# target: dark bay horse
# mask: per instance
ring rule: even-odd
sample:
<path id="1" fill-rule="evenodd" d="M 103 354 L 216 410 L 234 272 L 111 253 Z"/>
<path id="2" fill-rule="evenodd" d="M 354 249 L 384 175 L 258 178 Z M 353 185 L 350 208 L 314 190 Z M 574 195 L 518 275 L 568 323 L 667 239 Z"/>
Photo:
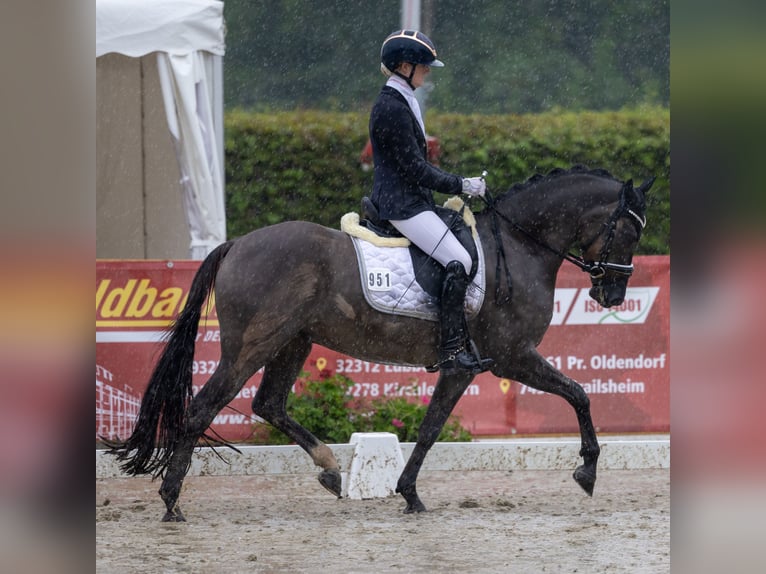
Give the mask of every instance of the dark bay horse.
<path id="1" fill-rule="evenodd" d="M 290 221 L 260 229 L 217 247 L 202 263 L 193 280 L 187 304 L 174 323 L 143 398 L 136 426 L 129 439 L 112 443 L 110 452 L 117 455 L 126 473 L 163 476 L 159 493 L 167 508 L 164 521 L 184 521 L 177 501 L 194 449 L 212 421 L 259 368 L 264 367 L 262 382 L 252 403 L 253 411 L 292 438 L 321 469 L 319 483 L 336 495 L 341 496 L 341 471 L 332 450 L 289 416 L 285 407 L 290 390 L 315 343 L 360 359 L 383 363 L 425 366 L 437 363 L 438 322 L 376 312 L 364 299 L 352 241 L 345 233 L 308 222 Z M 634 188 L 632 181 L 621 182 L 604 171 L 577 166 L 534 177 L 487 202 L 487 207 L 475 216 L 485 257 L 487 294 L 481 310 L 469 323 L 470 332 L 484 355 L 495 359 L 494 374 L 564 398 L 575 411 L 580 429 L 583 464 L 574 470 L 574 480 L 592 496 L 600 450 L 591 416 L 588 396 L 580 385 L 551 366 L 536 350 L 552 319 L 556 274 L 565 258 L 590 273 L 590 296 L 604 307 L 621 305 L 633 267 L 631 261 L 646 222 L 646 194 L 654 178 Z M 416 492 L 416 478 L 426 455 L 473 375 L 441 373 L 412 453 L 398 481 L 397 490 L 406 500 L 406 514 L 426 510 Z M 192 361 L 202 306 L 214 288 L 220 328 L 221 354 L 219 367 L 195 397 L 192 393 Z"/>

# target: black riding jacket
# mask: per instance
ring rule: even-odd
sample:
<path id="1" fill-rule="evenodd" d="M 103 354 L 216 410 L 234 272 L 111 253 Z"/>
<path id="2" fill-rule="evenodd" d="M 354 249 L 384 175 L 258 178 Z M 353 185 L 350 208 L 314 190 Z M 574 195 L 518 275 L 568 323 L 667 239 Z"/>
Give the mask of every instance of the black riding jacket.
<path id="1" fill-rule="evenodd" d="M 435 206 L 433 191 L 449 194 L 460 194 L 462 190 L 462 177 L 441 170 L 427 162 L 426 140 L 415 116 L 404 97 L 396 89 L 384 85 L 372 109 L 369 122 L 369 133 L 373 151 L 374 177 L 371 199 L 377 208 L 381 218 L 387 220 L 400 220 L 407 219 L 427 210 L 432 210 Z"/>

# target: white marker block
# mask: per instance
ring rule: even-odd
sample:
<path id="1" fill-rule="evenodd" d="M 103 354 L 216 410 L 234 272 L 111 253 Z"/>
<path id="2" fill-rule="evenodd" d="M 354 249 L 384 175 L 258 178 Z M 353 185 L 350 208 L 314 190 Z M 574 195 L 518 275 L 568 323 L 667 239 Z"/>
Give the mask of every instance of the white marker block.
<path id="1" fill-rule="evenodd" d="M 358 500 L 364 499 L 383 498 L 394 495 L 398 479 L 404 467 L 404 460 L 397 436 L 393 433 L 383 432 L 374 433 L 352 433 L 349 443 L 356 446 L 352 458 L 346 486 L 346 497 Z"/>

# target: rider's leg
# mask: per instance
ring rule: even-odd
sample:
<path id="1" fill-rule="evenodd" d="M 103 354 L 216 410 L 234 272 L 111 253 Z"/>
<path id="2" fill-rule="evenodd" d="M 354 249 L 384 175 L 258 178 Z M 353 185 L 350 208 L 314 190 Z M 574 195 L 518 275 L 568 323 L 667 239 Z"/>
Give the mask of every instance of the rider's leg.
<path id="1" fill-rule="evenodd" d="M 464 311 L 464 301 L 469 279 L 463 267 L 459 261 L 451 261 L 446 268 L 446 274 L 442 289 L 440 312 L 441 332 L 441 341 L 439 359 L 440 370 L 449 373 L 457 370 L 470 371 L 476 374 L 488 370 L 494 362 L 492 359 L 482 359 L 474 353 L 468 332 Z"/>
<path id="2" fill-rule="evenodd" d="M 390 223 L 414 244 L 445 267 L 452 261 L 460 261 L 464 266 L 466 273 L 470 273 L 472 261 L 468 252 L 434 211 L 425 211 L 405 220 L 390 221 Z"/>
<path id="3" fill-rule="evenodd" d="M 487 370 L 493 362 L 491 359 L 482 359 L 472 352 L 464 311 L 464 303 L 466 291 L 470 282 L 468 276 L 471 266 L 471 259 L 469 254 L 440 218 L 434 212 L 428 211 L 419 214 L 410 219 L 391 222 L 399 231 L 422 250 L 444 265 L 447 271 L 442 289 L 440 308 L 441 338 L 439 361 L 439 368 L 446 371 L 455 370 L 464 370 L 478 373 Z"/>

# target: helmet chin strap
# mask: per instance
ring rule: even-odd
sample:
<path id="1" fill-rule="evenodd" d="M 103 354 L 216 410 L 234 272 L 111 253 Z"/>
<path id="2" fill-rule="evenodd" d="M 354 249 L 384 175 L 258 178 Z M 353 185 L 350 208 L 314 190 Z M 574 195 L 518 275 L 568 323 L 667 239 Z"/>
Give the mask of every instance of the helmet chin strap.
<path id="1" fill-rule="evenodd" d="M 411 63 L 411 70 L 408 77 L 398 71 L 395 71 L 394 74 L 400 77 L 405 80 L 412 89 L 415 90 L 415 86 L 411 83 L 414 76 L 416 65 Z"/>

